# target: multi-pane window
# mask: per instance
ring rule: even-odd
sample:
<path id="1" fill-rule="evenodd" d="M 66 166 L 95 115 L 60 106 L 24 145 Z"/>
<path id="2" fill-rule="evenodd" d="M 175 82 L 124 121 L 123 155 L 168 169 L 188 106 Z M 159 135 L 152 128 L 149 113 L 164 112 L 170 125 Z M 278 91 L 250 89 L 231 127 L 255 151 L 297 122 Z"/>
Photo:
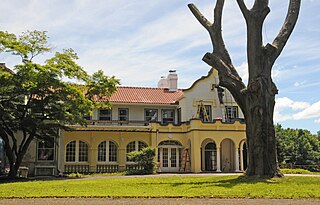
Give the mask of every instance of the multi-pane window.
<path id="1" fill-rule="evenodd" d="M 87 120 L 91 120 L 91 116 L 88 112 L 88 114 L 83 115 L 83 119 Z"/>
<path id="2" fill-rule="evenodd" d="M 199 105 L 198 110 L 199 108 L 199 117 L 203 122 L 207 122 L 211 121 L 212 117 L 210 116 L 212 116 L 211 105 L 202 105 L 204 106 Z"/>
<path id="3" fill-rule="evenodd" d="M 88 162 L 88 144 L 82 141 L 70 141 L 66 146 L 66 162 Z"/>
<path id="4" fill-rule="evenodd" d="M 109 141 L 109 162 L 116 162 L 117 160 L 117 145 L 113 142 Z"/>
<path id="5" fill-rule="evenodd" d="M 135 151 L 139 151 L 148 146 L 147 145 L 147 144 L 141 141 L 133 141 L 129 143 L 128 142 L 126 149 L 126 151 L 127 155 L 131 152 Z M 128 156 L 127 159 L 127 161 L 132 161 L 128 159 Z"/>
<path id="6" fill-rule="evenodd" d="M 147 147 L 147 144 L 141 141 L 138 141 L 138 151 L 142 150 L 143 148 Z"/>
<path id="7" fill-rule="evenodd" d="M 150 122 L 150 121 L 152 122 L 157 121 L 158 117 L 158 110 L 156 109 L 145 109 L 145 121 Z"/>
<path id="8" fill-rule="evenodd" d="M 112 110 L 110 109 L 99 109 L 99 120 L 112 120 Z"/>
<path id="9" fill-rule="evenodd" d="M 174 110 L 172 109 L 163 109 L 162 112 L 162 123 L 174 123 Z"/>
<path id="10" fill-rule="evenodd" d="M 54 138 L 47 138 L 49 139 L 42 140 L 38 142 L 37 159 L 40 160 L 50 161 L 54 160 Z"/>
<path id="11" fill-rule="evenodd" d="M 66 147 L 66 162 L 75 162 L 76 150 L 76 141 L 71 141 L 73 142 L 69 142 Z"/>
<path id="12" fill-rule="evenodd" d="M 79 141 L 79 162 L 87 162 L 88 160 L 88 146 L 85 142 L 81 141 Z"/>
<path id="13" fill-rule="evenodd" d="M 102 142 L 98 145 L 98 160 L 99 162 L 103 162 L 106 161 L 106 141 Z"/>
<path id="14" fill-rule="evenodd" d="M 120 113 L 118 113 L 119 117 L 119 121 L 128 121 L 129 119 L 129 112 L 128 108 L 119 108 L 118 112 Z"/>
<path id="15" fill-rule="evenodd" d="M 101 142 L 98 147 L 98 161 L 101 162 L 117 162 L 117 146 L 114 142 L 110 141 L 103 141 L 105 142 Z"/>
<path id="16" fill-rule="evenodd" d="M 226 108 L 226 120 L 229 121 L 232 119 L 238 118 L 238 107 L 236 106 L 228 106 L 224 107 Z"/>

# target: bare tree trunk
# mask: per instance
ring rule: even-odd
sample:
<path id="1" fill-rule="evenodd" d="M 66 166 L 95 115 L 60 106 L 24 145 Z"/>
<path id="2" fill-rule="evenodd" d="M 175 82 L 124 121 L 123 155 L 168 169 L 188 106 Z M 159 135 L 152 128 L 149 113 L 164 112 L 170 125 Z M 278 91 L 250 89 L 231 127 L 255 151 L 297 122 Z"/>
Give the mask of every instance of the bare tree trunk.
<path id="1" fill-rule="evenodd" d="M 248 96 L 245 110 L 246 130 L 249 160 L 248 167 L 245 173 L 249 176 L 258 176 L 256 177 L 265 176 L 271 177 L 276 176 L 282 176 L 279 168 L 277 162 L 276 150 L 275 131 L 273 121 L 273 115 L 274 109 L 275 99 L 274 95 L 267 94 L 263 92 L 259 92 L 258 96 L 254 93 Z"/>
<path id="2" fill-rule="evenodd" d="M 285 21 L 280 31 L 277 36 L 271 44 L 263 45 L 262 32 L 263 23 L 266 17 L 270 12 L 268 0 L 255 0 L 252 8 L 248 10 L 244 0 L 236 0 L 241 11 L 246 21 L 247 27 L 247 55 L 248 61 L 249 81 L 247 87 L 243 84 L 242 80 L 233 65 L 222 36 L 221 27 L 222 12 L 225 0 L 216 0 L 216 4 L 214 10 L 214 22 L 212 23 L 202 15 L 198 9 L 192 4 L 188 5 L 190 9 L 202 26 L 206 28 L 209 33 L 213 47 L 213 53 L 206 53 L 203 59 L 207 64 L 218 70 L 220 85 L 228 89 L 231 93 L 244 114 L 246 122 L 246 130 L 248 145 L 249 159 L 248 168 L 246 174 L 250 176 L 265 177 L 282 176 L 277 163 L 275 132 L 273 121 L 273 116 L 275 101 L 275 96 L 278 92 L 276 87 L 272 80 L 271 75 L 272 66 L 282 51 L 294 28 L 298 18 L 300 8 L 301 0 L 290 0 L 288 11 Z"/>

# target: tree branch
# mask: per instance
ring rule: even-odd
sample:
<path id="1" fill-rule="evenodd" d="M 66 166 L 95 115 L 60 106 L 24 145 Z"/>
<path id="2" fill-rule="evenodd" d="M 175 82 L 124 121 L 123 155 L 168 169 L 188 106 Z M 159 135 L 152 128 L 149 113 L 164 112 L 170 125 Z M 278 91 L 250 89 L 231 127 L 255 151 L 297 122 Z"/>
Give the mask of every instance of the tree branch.
<path id="1" fill-rule="evenodd" d="M 249 13 L 249 11 L 243 0 L 237 0 L 237 2 L 242 13 L 245 19 L 247 20 Z"/>
<path id="2" fill-rule="evenodd" d="M 191 4 L 187 5 L 193 14 L 200 23 L 200 24 L 204 26 L 209 33 L 211 40 L 213 48 L 213 52 L 205 54 L 202 60 L 212 67 L 218 70 L 220 82 L 221 86 L 226 87 L 234 96 L 236 95 L 237 100 L 239 100 L 238 104 L 244 104 L 240 100 L 239 96 L 243 95 L 242 90 L 245 89 L 245 85 L 243 84 L 242 80 L 233 65 L 230 57 L 225 45 L 222 35 L 222 28 L 221 24 L 222 20 L 222 14 L 225 0 L 216 0 L 216 4 L 214 10 L 214 22 L 212 23 L 207 20 L 200 12 L 195 5 Z"/>
<path id="3" fill-rule="evenodd" d="M 224 0 L 217 0 L 216 3 L 214 10 L 214 23 L 212 23 L 205 18 L 197 8 L 194 4 L 188 4 L 189 8 L 201 25 L 203 25 L 209 33 L 211 40 L 213 48 L 213 51 L 217 53 L 223 58 L 224 62 L 229 63 L 227 64 L 232 64 L 231 59 L 225 47 L 224 41 L 222 36 L 221 25 L 222 17 L 222 13 L 224 5 Z"/>
<path id="4" fill-rule="evenodd" d="M 212 28 L 212 23 L 203 15 L 202 14 L 194 4 L 188 4 L 188 6 L 191 11 L 196 18 L 200 23 L 203 26 L 207 29 L 210 34 L 211 26 Z"/>
<path id="5" fill-rule="evenodd" d="M 285 21 L 280 31 L 277 36 L 274 40 L 272 44 L 276 49 L 271 58 L 272 61 L 275 61 L 282 51 L 288 40 L 295 26 L 298 19 L 300 9 L 301 5 L 301 0 L 290 0 L 288 11 Z"/>

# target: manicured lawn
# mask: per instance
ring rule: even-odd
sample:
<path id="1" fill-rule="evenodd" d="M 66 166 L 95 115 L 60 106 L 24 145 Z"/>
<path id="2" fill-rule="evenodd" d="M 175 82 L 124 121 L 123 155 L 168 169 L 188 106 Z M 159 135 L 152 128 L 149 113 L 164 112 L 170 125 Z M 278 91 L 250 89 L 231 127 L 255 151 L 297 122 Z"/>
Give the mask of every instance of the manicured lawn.
<path id="1" fill-rule="evenodd" d="M 8 183 L 0 184 L 0 198 L 25 197 L 210 197 L 229 198 L 238 197 L 242 198 L 246 197 L 253 198 L 315 198 L 320 199 L 320 177 L 286 177 L 282 178 L 258 180 L 246 178 L 242 176 L 215 176 L 201 177 L 179 176 L 181 177 L 129 178 L 107 178 L 91 180 L 89 179 L 83 180 L 79 179 L 67 180 L 37 181 Z"/>

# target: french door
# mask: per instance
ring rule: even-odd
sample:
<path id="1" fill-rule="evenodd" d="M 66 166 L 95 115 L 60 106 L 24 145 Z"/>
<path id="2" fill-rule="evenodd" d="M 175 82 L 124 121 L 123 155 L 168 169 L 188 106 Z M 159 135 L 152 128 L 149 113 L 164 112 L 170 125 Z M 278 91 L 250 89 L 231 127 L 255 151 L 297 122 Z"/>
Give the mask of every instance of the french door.
<path id="1" fill-rule="evenodd" d="M 161 172 L 178 172 L 179 170 L 179 157 L 180 153 L 179 152 L 179 148 L 173 147 L 161 147 L 160 149 L 159 147 L 160 161 L 160 168 Z"/>

